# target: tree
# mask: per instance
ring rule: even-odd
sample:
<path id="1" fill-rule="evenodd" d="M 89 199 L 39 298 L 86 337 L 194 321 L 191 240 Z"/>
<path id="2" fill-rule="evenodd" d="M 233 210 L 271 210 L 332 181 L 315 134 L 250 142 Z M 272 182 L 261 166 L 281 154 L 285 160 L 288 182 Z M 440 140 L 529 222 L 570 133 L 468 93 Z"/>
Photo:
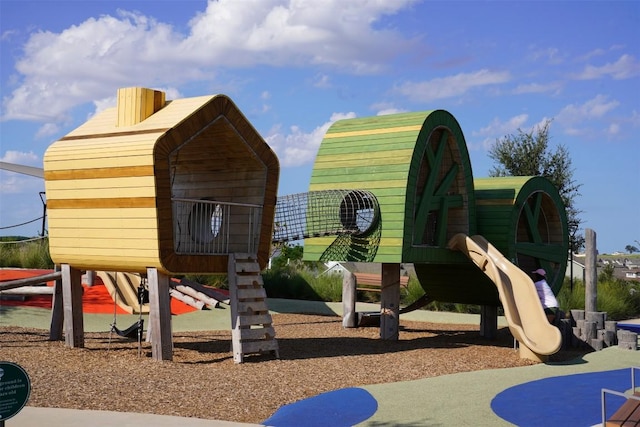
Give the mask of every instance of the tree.
<path id="1" fill-rule="evenodd" d="M 625 247 L 625 251 L 626 251 L 630 254 L 634 253 L 639 251 L 637 247 L 632 245 L 628 245 L 626 246 Z"/>
<path id="2" fill-rule="evenodd" d="M 575 199 L 580 195 L 579 190 L 581 186 L 574 181 L 572 164 L 568 149 L 562 144 L 558 145 L 554 151 L 549 148 L 549 133 L 551 120 L 545 120 L 544 123 L 528 132 L 519 129 L 517 134 L 511 134 L 497 140 L 488 153 L 489 157 L 498 163 L 488 174 L 493 177 L 506 176 L 543 176 L 550 180 L 557 188 L 565 206 L 571 239 L 571 249 L 577 252 L 584 244 L 584 236 L 576 234 L 582 222 L 579 216 L 580 212 L 575 205 Z"/>

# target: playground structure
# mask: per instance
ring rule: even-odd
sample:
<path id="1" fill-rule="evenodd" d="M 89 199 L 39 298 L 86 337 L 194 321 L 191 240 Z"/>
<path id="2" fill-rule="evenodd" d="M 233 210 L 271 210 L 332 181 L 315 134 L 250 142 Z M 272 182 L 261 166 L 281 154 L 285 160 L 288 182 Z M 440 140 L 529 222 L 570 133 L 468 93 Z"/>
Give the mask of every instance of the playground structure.
<path id="1" fill-rule="evenodd" d="M 338 188 L 355 191 L 366 191 L 376 199 L 376 215 L 370 215 L 371 196 L 355 207 L 356 213 L 375 218 L 365 232 L 305 239 L 304 259 L 309 260 L 372 262 L 382 263 L 381 315 L 381 338 L 396 339 L 398 332 L 400 263 L 413 263 L 420 284 L 432 300 L 482 305 L 481 334 L 493 336 L 497 328 L 497 307 L 501 305 L 510 312 L 510 328 L 520 343 L 520 356 L 541 361 L 561 347 L 560 335 L 551 330 L 543 315 L 543 310 L 526 273 L 542 266 L 547 272 L 547 280 L 556 293 L 560 289 L 566 268 L 568 248 L 568 229 L 565 209 L 557 189 L 543 177 L 474 178 L 463 133 L 455 118 L 445 110 L 339 120 L 328 129 L 317 154 L 310 182 L 310 192 Z M 533 337 L 551 341 L 543 343 L 534 341 Z M 481 239 L 492 244 L 477 245 Z"/>
<path id="2" fill-rule="evenodd" d="M 443 110 L 344 120 L 334 123 L 325 135 L 316 158 L 308 193 L 276 198 L 279 168 L 276 156 L 228 98 L 222 95 L 165 101 L 162 93 L 148 89 L 130 88 L 118 90 L 118 106 L 104 111 L 49 147 L 44 158 L 51 257 L 62 269 L 66 345 L 83 347 L 80 284 L 81 269 L 145 274 L 149 284 L 153 358 L 162 360 L 171 359 L 171 320 L 168 304 L 169 275 L 183 273 L 228 273 L 231 295 L 234 360 L 241 363 L 244 353 L 278 351 L 259 272 L 267 262 L 270 243 L 305 239 L 305 260 L 373 262 L 382 264 L 381 303 L 381 339 L 397 339 L 400 308 L 400 263 L 413 263 L 422 288 L 431 299 L 482 305 L 481 334 L 491 337 L 497 329 L 497 307 L 502 304 L 523 357 L 541 360 L 559 349 L 559 336 L 551 331 L 526 272 L 542 267 L 548 272 L 548 281 L 556 294 L 562 283 L 568 253 L 568 229 L 564 207 L 556 188 L 543 177 L 474 178 L 463 134 L 454 116 Z"/>
<path id="3" fill-rule="evenodd" d="M 241 297 L 231 303 L 234 334 L 234 353 L 242 354 L 245 346 L 253 351 L 277 351 L 268 313 L 257 309 L 264 302 L 259 297 L 262 281 L 259 272 L 268 262 L 279 173 L 278 158 L 229 98 L 223 95 L 217 95 L 166 101 L 162 92 L 141 88 L 125 88 L 118 91 L 116 107 L 105 110 L 50 146 L 43 157 L 49 226 L 49 243 L 52 260 L 62 268 L 65 340 L 68 347 L 84 347 L 81 299 L 81 270 L 138 273 L 145 275 L 149 288 L 149 325 L 154 360 L 172 360 L 172 348 L 169 275 L 184 273 L 228 273 L 230 253 L 241 259 L 236 273 L 244 277 L 234 281 L 242 289 L 233 291 Z"/>

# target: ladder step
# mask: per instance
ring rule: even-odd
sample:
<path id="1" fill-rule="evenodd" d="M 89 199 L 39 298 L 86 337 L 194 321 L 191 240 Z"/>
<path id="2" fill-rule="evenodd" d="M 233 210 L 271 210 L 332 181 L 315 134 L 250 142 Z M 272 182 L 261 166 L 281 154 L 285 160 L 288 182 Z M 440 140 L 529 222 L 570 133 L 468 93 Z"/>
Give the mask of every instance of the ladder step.
<path id="1" fill-rule="evenodd" d="M 242 315 L 238 316 L 238 321 L 236 326 L 241 327 L 256 325 L 264 325 L 266 324 L 271 325 L 272 321 L 272 318 L 270 314 L 263 314 L 261 315 Z"/>
<path id="2" fill-rule="evenodd" d="M 249 273 L 253 274 L 258 273 L 261 271 L 258 263 L 254 262 L 240 262 L 236 261 L 236 267 L 235 271 L 238 273 L 245 273 L 245 274 Z"/>
<path id="3" fill-rule="evenodd" d="M 265 301 L 261 300 L 262 301 L 244 302 L 238 302 L 238 309 L 239 315 L 244 316 L 244 315 L 261 314 L 268 312 L 268 307 Z"/>
<path id="4" fill-rule="evenodd" d="M 250 299 L 266 299 L 267 296 L 264 288 L 251 288 L 247 289 L 239 288 L 237 291 L 237 296 L 240 301 Z"/>
<path id="5" fill-rule="evenodd" d="M 260 275 L 250 275 L 248 276 L 237 276 L 237 283 L 238 287 L 259 287 L 263 286 L 263 281 Z"/>
<path id="6" fill-rule="evenodd" d="M 276 340 L 271 340 L 267 341 L 255 341 L 243 342 L 241 343 L 243 354 L 251 353 L 258 353 L 270 351 L 278 351 L 278 346 Z"/>
<path id="7" fill-rule="evenodd" d="M 275 336 L 275 330 L 272 326 L 259 328 L 243 329 L 239 330 L 240 336 L 241 334 L 240 341 L 242 342 L 254 340 L 273 340 Z"/>
<path id="8" fill-rule="evenodd" d="M 236 262 L 240 261 L 249 262 L 257 262 L 257 256 L 256 254 L 244 253 L 234 253 L 233 255 L 235 259 Z"/>

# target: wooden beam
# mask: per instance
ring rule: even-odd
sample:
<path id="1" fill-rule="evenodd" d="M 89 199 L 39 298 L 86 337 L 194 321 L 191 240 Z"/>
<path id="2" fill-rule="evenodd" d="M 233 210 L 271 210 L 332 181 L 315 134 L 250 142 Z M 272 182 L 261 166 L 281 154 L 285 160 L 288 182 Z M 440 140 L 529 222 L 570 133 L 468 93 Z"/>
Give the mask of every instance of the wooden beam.
<path id="1" fill-rule="evenodd" d="M 24 286 L 28 286 L 46 283 L 53 280 L 57 280 L 61 278 L 62 273 L 58 271 L 56 272 L 50 273 L 38 276 L 31 277 L 12 280 L 0 283 L 0 291 L 4 292 L 13 289 L 19 288 Z"/>
<path id="2" fill-rule="evenodd" d="M 62 264 L 62 291 L 64 320 L 65 342 L 66 346 L 72 348 L 84 348 L 84 330 L 82 304 L 82 296 L 83 292 L 81 283 L 82 277 L 81 271 L 72 267 L 68 264 Z"/>
<path id="3" fill-rule="evenodd" d="M 49 340 L 54 341 L 62 340 L 63 336 L 64 314 L 62 288 L 62 279 L 60 276 L 55 282 L 54 287 L 54 291 L 52 299 L 51 319 L 49 336 Z M 60 266 L 56 264 L 56 271 L 60 273 Z"/>
<path id="4" fill-rule="evenodd" d="M 399 317 L 400 295 L 400 263 L 382 263 L 381 301 L 380 338 L 384 340 L 398 340 L 399 336 Z"/>
<path id="5" fill-rule="evenodd" d="M 358 314 L 356 311 L 356 294 L 357 280 L 355 274 L 346 270 L 343 272 L 342 293 L 342 298 L 343 318 L 342 325 L 346 328 L 354 328 L 358 326 Z"/>
<path id="6" fill-rule="evenodd" d="M 147 278 L 149 289 L 150 310 L 149 315 L 150 324 L 149 328 L 152 332 L 151 343 L 152 341 L 152 358 L 159 361 L 168 360 L 172 360 L 173 345 L 172 340 L 172 333 L 169 286 L 169 277 L 159 271 L 155 268 L 147 268 Z"/>

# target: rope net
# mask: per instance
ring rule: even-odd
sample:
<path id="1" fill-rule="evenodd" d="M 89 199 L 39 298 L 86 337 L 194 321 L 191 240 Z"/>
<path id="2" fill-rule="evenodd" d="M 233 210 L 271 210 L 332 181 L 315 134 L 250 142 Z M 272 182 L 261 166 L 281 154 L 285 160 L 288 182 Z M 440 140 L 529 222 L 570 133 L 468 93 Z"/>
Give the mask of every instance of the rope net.
<path id="1" fill-rule="evenodd" d="M 332 235 L 363 235 L 374 229 L 379 220 L 380 212 L 378 201 L 371 192 L 363 190 L 327 190 L 302 193 L 278 197 L 275 210 L 274 229 L 272 241 L 275 243 L 299 240 L 305 238 Z"/>

